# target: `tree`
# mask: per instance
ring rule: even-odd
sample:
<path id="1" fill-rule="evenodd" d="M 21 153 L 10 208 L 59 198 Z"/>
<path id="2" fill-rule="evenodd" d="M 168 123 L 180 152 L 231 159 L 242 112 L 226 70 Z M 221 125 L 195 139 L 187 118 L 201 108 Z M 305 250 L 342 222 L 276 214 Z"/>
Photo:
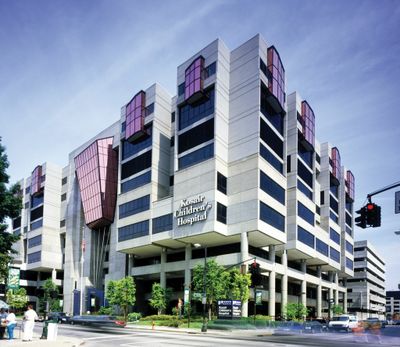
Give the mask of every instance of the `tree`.
<path id="1" fill-rule="evenodd" d="M 8 226 L 6 222 L 6 218 L 15 218 L 19 215 L 22 208 L 22 196 L 19 185 L 14 185 L 8 188 L 7 185 L 9 182 L 9 176 L 6 172 L 6 170 L 9 166 L 8 158 L 5 152 L 5 148 L 1 143 L 1 136 L 0 139 L 0 282 L 6 282 L 8 275 L 8 266 L 12 259 L 11 254 L 16 253 L 12 247 L 13 243 L 19 240 L 19 236 L 14 235 L 6 231 Z"/>
<path id="2" fill-rule="evenodd" d="M 58 300 L 59 291 L 58 287 L 53 281 L 50 277 L 44 283 L 42 287 L 44 293 L 43 298 L 44 301 L 49 303 L 48 308 L 45 309 L 50 312 L 54 311 L 58 311 L 60 309 L 59 298 Z"/>
<path id="3" fill-rule="evenodd" d="M 339 315 L 343 313 L 343 307 L 340 305 L 334 305 L 333 304 L 332 309 L 333 314 Z"/>
<path id="4" fill-rule="evenodd" d="M 10 307 L 12 307 L 16 309 L 22 309 L 26 306 L 27 302 L 27 294 L 25 288 L 20 288 L 18 289 L 9 289 L 7 292 L 7 303 L 8 303 Z"/>
<path id="5" fill-rule="evenodd" d="M 107 286 L 106 298 L 111 305 L 116 305 L 120 307 L 123 311 L 124 315 L 124 320 L 127 321 L 128 307 L 134 304 L 136 300 L 135 296 L 136 290 L 135 284 L 133 278 L 134 277 L 127 276 L 127 277 L 114 281 L 110 280 Z"/>
<path id="6" fill-rule="evenodd" d="M 305 306 L 301 303 L 287 303 L 285 307 L 284 308 L 284 312 L 286 313 L 286 317 L 288 320 L 301 319 L 308 314 L 308 310 L 306 306 Z"/>
<path id="7" fill-rule="evenodd" d="M 166 289 L 162 287 L 160 283 L 159 283 L 154 282 L 152 286 L 152 296 L 150 300 L 150 306 L 156 309 L 157 309 L 157 314 L 159 315 L 166 309 L 167 305 L 171 292 L 172 291 L 168 288 Z"/>
<path id="8" fill-rule="evenodd" d="M 225 297 L 234 300 L 240 300 L 244 302 L 248 301 L 250 293 L 249 288 L 251 284 L 251 276 L 249 273 L 245 274 L 241 274 L 238 269 L 233 269 L 228 272 L 224 272 L 226 279 L 225 278 L 226 288 L 226 292 Z"/>
<path id="9" fill-rule="evenodd" d="M 215 305 L 217 299 L 224 298 L 226 291 L 226 283 L 227 275 L 223 273 L 225 271 L 224 267 L 217 264 L 214 260 L 211 260 L 206 263 L 206 272 L 205 289 L 208 306 L 208 311 L 209 319 L 211 319 L 211 314 L 213 310 L 213 304 Z M 196 292 L 203 293 L 204 289 L 204 266 L 199 264 L 193 269 L 193 287 Z"/>

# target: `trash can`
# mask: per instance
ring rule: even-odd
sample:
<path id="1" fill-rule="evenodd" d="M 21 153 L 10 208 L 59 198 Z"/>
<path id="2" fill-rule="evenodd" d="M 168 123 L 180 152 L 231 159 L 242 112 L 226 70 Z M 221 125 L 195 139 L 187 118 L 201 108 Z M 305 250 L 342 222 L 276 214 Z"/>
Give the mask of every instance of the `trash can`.
<path id="1" fill-rule="evenodd" d="M 58 329 L 58 323 L 54 322 L 50 322 L 48 323 L 47 334 L 47 340 L 55 341 L 57 339 Z"/>
<path id="2" fill-rule="evenodd" d="M 51 319 L 53 320 L 48 320 L 44 321 L 43 329 L 42 332 L 42 336 L 39 338 L 41 339 L 56 340 L 58 331 L 58 327 L 57 320 Z"/>

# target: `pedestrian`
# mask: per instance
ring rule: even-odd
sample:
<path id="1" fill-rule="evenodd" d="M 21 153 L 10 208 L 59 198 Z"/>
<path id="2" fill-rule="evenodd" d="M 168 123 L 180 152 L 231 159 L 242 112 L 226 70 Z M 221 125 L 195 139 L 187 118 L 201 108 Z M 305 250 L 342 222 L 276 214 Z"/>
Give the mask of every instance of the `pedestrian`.
<path id="1" fill-rule="evenodd" d="M 33 331 L 35 323 L 35 320 L 38 320 L 38 316 L 36 312 L 33 310 L 33 306 L 32 305 L 28 305 L 27 311 L 25 311 L 23 319 L 24 319 L 23 334 L 23 341 L 32 341 L 33 337 Z"/>
<path id="2" fill-rule="evenodd" d="M 4 339 L 4 336 L 7 324 L 6 325 L 6 320 L 7 314 L 5 308 L 1 308 L 0 313 L 0 339 Z"/>
<path id="3" fill-rule="evenodd" d="M 9 308 L 9 312 L 6 318 L 7 327 L 8 339 L 9 340 L 13 340 L 14 338 L 14 329 L 16 325 L 16 317 L 13 310 Z"/>

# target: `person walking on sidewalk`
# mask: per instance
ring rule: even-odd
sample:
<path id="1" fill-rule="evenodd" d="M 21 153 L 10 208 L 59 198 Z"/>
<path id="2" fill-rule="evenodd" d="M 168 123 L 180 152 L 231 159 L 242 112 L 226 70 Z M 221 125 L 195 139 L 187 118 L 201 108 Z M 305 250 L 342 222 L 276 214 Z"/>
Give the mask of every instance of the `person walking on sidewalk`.
<path id="1" fill-rule="evenodd" d="M 4 337 L 5 332 L 6 328 L 6 320 L 7 314 L 5 308 L 1 308 L 0 313 L 0 339 L 3 339 Z"/>
<path id="2" fill-rule="evenodd" d="M 6 318 L 7 327 L 8 339 L 9 340 L 13 340 L 14 338 L 14 329 L 16 325 L 16 317 L 13 310 L 11 309 L 10 308 L 9 313 Z"/>
<path id="3" fill-rule="evenodd" d="M 25 311 L 23 319 L 24 319 L 23 332 L 23 341 L 32 341 L 33 337 L 33 331 L 35 323 L 35 322 L 38 318 L 37 314 L 33 309 L 32 305 L 28 305 L 28 307 L 27 311 Z"/>

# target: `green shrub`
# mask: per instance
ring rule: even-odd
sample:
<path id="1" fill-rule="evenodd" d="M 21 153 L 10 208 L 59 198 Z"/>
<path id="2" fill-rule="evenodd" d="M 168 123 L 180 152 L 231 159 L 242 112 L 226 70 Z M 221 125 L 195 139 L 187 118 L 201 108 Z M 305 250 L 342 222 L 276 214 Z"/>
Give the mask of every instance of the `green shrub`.
<path id="1" fill-rule="evenodd" d="M 151 316 L 147 316 L 140 319 L 143 321 L 160 321 L 171 320 L 175 318 L 175 316 L 169 315 L 149 315 Z"/>
<path id="2" fill-rule="evenodd" d="M 113 308 L 111 307 L 107 307 L 101 306 L 98 312 L 99 315 L 112 315 L 113 313 Z"/>
<path id="3" fill-rule="evenodd" d="M 132 322 L 137 321 L 141 318 L 141 313 L 137 312 L 133 312 L 128 314 L 128 322 Z"/>
<path id="4" fill-rule="evenodd" d="M 178 328 L 179 326 L 179 320 L 175 319 L 167 321 L 166 321 L 161 325 L 165 325 L 165 326 Z"/>

